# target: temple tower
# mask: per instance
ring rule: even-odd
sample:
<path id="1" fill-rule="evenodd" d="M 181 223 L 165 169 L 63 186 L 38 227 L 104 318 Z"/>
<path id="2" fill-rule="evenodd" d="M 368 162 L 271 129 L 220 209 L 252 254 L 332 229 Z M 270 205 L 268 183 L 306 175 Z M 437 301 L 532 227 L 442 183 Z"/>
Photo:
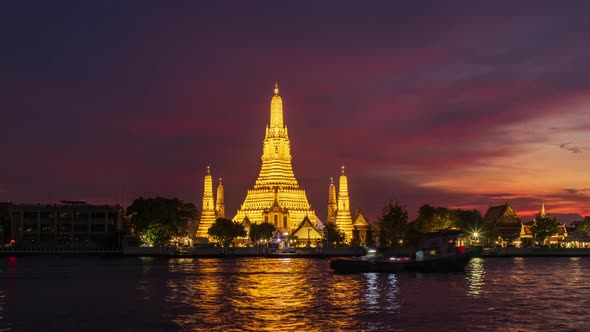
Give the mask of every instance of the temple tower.
<path id="1" fill-rule="evenodd" d="M 540 213 L 540 217 L 543 218 L 547 217 L 546 211 L 545 210 L 544 201 L 542 201 L 541 211 Z"/>
<path id="2" fill-rule="evenodd" d="M 337 205 L 336 196 L 336 189 L 333 183 L 333 178 L 330 178 L 328 205 L 327 223 L 328 222 L 335 222 L 336 220 Z"/>
<path id="3" fill-rule="evenodd" d="M 352 222 L 352 218 L 350 212 L 350 201 L 349 197 L 348 190 L 347 178 L 344 172 L 344 166 L 342 166 L 341 173 L 339 181 L 339 189 L 337 201 L 338 206 L 336 218 L 336 224 L 338 229 L 346 234 L 346 241 L 350 241 L 352 237 L 353 226 Z"/>
<path id="4" fill-rule="evenodd" d="M 232 220 L 242 222 L 246 217 L 253 223 L 270 222 L 282 231 L 289 232 L 297 228 L 306 216 L 314 223 L 317 218 L 307 199 L 305 191 L 300 188 L 294 174 L 291 163 L 292 159 L 287 127 L 283 120 L 283 103 L 279 93 L 278 83 L 274 85 L 274 93 L 270 105 L 270 122 L 266 127 L 263 148 L 261 170 L 253 188 L 248 191 L 245 199 Z"/>
<path id="5" fill-rule="evenodd" d="M 222 181 L 220 177 L 219 182 L 217 189 L 217 192 L 215 208 L 216 218 L 225 218 L 224 196 L 224 191 Z"/>
<path id="6" fill-rule="evenodd" d="M 212 185 L 212 177 L 210 172 L 210 168 L 211 167 L 207 166 L 207 170 L 204 181 L 204 188 L 201 214 L 197 231 L 196 236 L 199 237 L 208 237 L 207 231 L 212 225 L 215 221 L 216 217 L 214 199 Z"/>

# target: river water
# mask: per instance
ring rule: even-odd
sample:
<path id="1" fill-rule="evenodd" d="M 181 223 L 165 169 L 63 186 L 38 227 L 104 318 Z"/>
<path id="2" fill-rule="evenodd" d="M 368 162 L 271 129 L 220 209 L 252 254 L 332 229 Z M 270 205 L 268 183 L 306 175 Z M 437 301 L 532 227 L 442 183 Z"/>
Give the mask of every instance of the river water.
<path id="1" fill-rule="evenodd" d="M 590 258 L 476 258 L 470 262 L 465 273 L 453 274 L 417 274 L 413 273 L 340 275 L 330 272 L 328 259 L 265 258 L 217 259 L 175 259 L 130 257 L 108 258 L 78 257 L 61 258 L 33 257 L 0 257 L 0 331 L 346 331 L 590 331 Z"/>

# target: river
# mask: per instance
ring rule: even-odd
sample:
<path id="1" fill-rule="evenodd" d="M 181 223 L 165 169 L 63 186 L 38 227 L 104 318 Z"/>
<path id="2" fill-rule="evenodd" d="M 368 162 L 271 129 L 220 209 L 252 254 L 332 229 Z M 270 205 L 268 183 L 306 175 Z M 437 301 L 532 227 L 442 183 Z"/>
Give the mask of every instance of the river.
<path id="1" fill-rule="evenodd" d="M 207 259 L 190 258 L 178 259 L 127 257 L 0 257 L 0 331 L 304 331 L 590 331 L 590 258 L 475 258 L 469 264 L 464 274 L 417 274 L 413 273 L 340 275 L 330 271 L 328 259 L 269 258 Z"/>

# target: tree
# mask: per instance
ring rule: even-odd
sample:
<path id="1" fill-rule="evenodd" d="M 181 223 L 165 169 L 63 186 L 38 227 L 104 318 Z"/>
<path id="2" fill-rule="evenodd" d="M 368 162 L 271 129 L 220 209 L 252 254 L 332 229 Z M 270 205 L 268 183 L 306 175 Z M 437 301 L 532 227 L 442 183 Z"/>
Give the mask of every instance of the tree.
<path id="1" fill-rule="evenodd" d="M 339 230 L 334 222 L 326 222 L 322 231 L 323 241 L 329 246 L 335 246 L 342 245 L 346 238 L 345 234 Z"/>
<path id="2" fill-rule="evenodd" d="M 484 225 L 483 219 L 481 213 L 477 209 L 470 210 L 456 209 L 451 210 L 455 220 L 454 222 L 454 226 L 471 235 L 477 233 L 481 234 L 481 230 L 483 229 Z"/>
<path id="3" fill-rule="evenodd" d="M 556 234 L 558 231 L 558 227 L 559 225 L 555 217 L 552 218 L 547 216 L 541 216 L 539 213 L 535 218 L 531 229 L 533 237 L 540 245 L 544 245 L 546 238 Z"/>
<path id="4" fill-rule="evenodd" d="M 231 220 L 223 218 L 217 218 L 215 222 L 208 230 L 208 234 L 224 247 L 228 247 L 232 243 L 235 238 L 240 237 L 246 237 L 246 232 L 244 226 L 240 223 L 236 222 L 232 222 Z"/>
<path id="5" fill-rule="evenodd" d="M 176 198 L 169 199 L 160 197 L 152 198 L 146 198 L 140 197 L 133 202 L 127 209 L 127 215 L 130 216 L 131 227 L 137 232 L 141 240 L 147 243 L 158 245 L 164 244 L 174 237 L 183 236 L 187 234 L 188 223 L 196 218 L 197 214 L 197 208 L 191 203 L 186 203 Z"/>
<path id="6" fill-rule="evenodd" d="M 586 216 L 583 220 L 576 228 L 581 230 L 585 232 L 586 233 L 590 233 L 590 216 Z"/>
<path id="7" fill-rule="evenodd" d="M 382 213 L 378 218 L 379 222 L 378 222 L 380 230 L 380 239 L 381 245 L 389 247 L 396 245 L 399 245 L 400 241 L 405 239 L 409 230 L 407 207 L 397 200 L 395 202 L 391 201 L 384 207 Z"/>
<path id="8" fill-rule="evenodd" d="M 144 230 L 140 236 L 142 242 L 153 244 L 157 246 L 163 245 L 169 242 L 172 236 L 165 226 L 160 224 L 151 224 Z"/>
<path id="9" fill-rule="evenodd" d="M 440 230 L 454 228 L 456 223 L 455 217 L 453 212 L 447 208 L 443 207 L 437 207 L 435 208 L 427 204 L 426 204 L 419 208 L 419 214 L 416 220 L 415 225 L 417 231 L 423 233 L 427 233 L 434 232 Z"/>
<path id="10" fill-rule="evenodd" d="M 250 228 L 250 231 L 249 236 L 252 241 L 253 242 L 257 242 L 259 240 L 266 240 L 271 238 L 273 234 L 276 230 L 276 228 L 273 224 L 266 222 L 264 222 L 260 224 L 252 224 Z"/>

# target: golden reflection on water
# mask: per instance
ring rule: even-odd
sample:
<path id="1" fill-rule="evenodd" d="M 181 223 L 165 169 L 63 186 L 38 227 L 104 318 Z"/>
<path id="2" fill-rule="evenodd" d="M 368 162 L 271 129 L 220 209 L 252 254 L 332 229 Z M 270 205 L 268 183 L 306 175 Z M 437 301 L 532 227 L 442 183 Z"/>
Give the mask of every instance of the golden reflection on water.
<path id="1" fill-rule="evenodd" d="M 250 315 L 248 328 L 259 331 L 270 331 L 285 328 L 284 324 L 288 324 L 289 329 L 302 330 L 310 323 L 304 313 L 311 303 L 315 285 L 308 283 L 299 275 L 300 271 L 301 260 L 286 258 L 268 262 L 263 270 L 253 270 L 252 264 L 246 261 L 238 261 L 236 266 L 238 281 L 236 285 L 237 294 L 231 298 L 233 308 L 238 315 Z M 298 316 L 298 320 L 292 320 L 293 316 Z"/>
<path id="2" fill-rule="evenodd" d="M 186 307 L 178 309 L 184 311 L 173 319 L 178 326 L 185 328 L 198 327 L 207 330 L 219 330 L 222 326 L 224 331 L 262 331 L 307 330 L 318 323 L 311 320 L 310 313 L 314 311 L 315 299 L 323 296 L 320 292 L 325 286 L 322 282 L 322 274 L 326 271 L 313 271 L 313 261 L 297 259 L 224 259 L 195 259 L 192 263 L 182 262 L 170 266 L 169 271 L 179 274 L 181 279 L 170 280 L 166 283 L 170 293 L 166 299 L 168 303 L 183 303 Z M 307 274 L 302 278 L 302 271 Z"/>
<path id="3" fill-rule="evenodd" d="M 568 281 L 571 283 L 575 284 L 580 283 L 582 282 L 583 274 L 581 263 L 581 258 L 579 257 L 570 257 L 569 259 L 568 270 Z"/>

